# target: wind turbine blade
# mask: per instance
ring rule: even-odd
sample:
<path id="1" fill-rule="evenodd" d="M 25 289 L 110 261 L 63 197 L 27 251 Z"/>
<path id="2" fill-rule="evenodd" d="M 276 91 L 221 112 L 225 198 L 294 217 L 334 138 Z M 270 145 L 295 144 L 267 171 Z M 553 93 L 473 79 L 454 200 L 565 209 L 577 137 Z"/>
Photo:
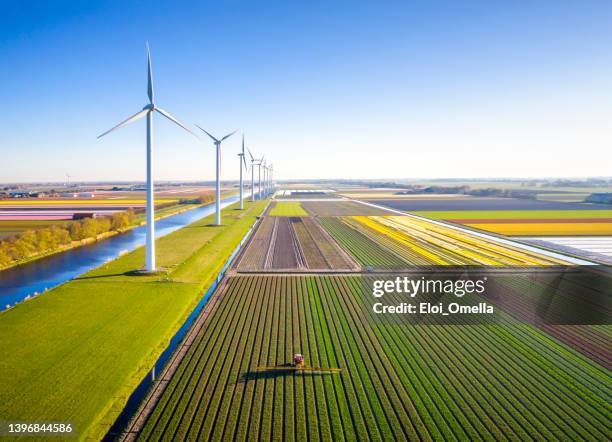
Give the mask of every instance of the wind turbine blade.
<path id="1" fill-rule="evenodd" d="M 222 138 L 221 141 L 223 141 L 231 136 L 237 132 L 239 130 L 236 130 L 227 135 Z"/>
<path id="2" fill-rule="evenodd" d="M 255 161 L 255 159 L 251 151 L 249 151 L 251 150 L 247 148 L 247 150 L 250 156 L 251 160 L 251 161 Z"/>
<path id="3" fill-rule="evenodd" d="M 204 129 L 198 125 L 196 124 L 195 123 L 196 127 L 197 127 L 208 135 L 215 143 L 220 142 L 214 136 L 209 133 Z"/>
<path id="4" fill-rule="evenodd" d="M 245 159 L 244 154 L 241 155 L 242 161 L 244 163 L 245 169 L 249 170 L 248 169 L 248 167 Z"/>
<path id="5" fill-rule="evenodd" d="M 148 42 L 147 41 L 146 47 L 147 51 L 148 71 L 148 96 L 151 104 L 153 104 L 154 100 L 154 91 L 153 86 L 152 69 L 150 51 Z"/>
<path id="6" fill-rule="evenodd" d="M 114 127 L 107 131 L 97 137 L 98 139 L 106 135 L 111 132 L 112 132 L 137 120 L 145 116 L 150 110 L 148 109 L 144 109 L 131 116 Z"/>
<path id="7" fill-rule="evenodd" d="M 158 107 L 155 107 L 155 110 L 168 119 L 191 134 L 195 137 L 199 139 L 199 137 L 174 117 L 166 111 Z"/>
<path id="8" fill-rule="evenodd" d="M 243 132 L 242 139 L 242 155 L 244 158 L 245 150 L 245 145 L 244 141 L 245 141 L 244 133 Z"/>

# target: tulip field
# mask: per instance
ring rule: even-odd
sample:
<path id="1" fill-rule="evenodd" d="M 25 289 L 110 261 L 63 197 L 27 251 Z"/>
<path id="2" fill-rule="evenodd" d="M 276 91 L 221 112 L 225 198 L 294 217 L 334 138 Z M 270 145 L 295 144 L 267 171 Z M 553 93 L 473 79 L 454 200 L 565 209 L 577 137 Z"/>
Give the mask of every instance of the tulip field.
<path id="1" fill-rule="evenodd" d="M 398 268 L 417 265 L 482 265 L 505 266 L 541 265 L 565 264 L 562 260 L 548 257 L 491 240 L 455 230 L 442 225 L 437 225 L 424 220 L 402 216 L 354 216 L 339 218 L 323 218 L 322 223 L 334 238 L 350 251 L 362 265 L 378 268 Z"/>

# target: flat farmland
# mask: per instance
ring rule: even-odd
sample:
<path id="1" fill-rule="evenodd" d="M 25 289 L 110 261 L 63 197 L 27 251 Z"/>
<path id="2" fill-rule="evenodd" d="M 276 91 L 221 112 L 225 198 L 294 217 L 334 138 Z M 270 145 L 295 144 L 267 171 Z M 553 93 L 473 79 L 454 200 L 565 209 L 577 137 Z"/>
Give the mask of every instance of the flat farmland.
<path id="1" fill-rule="evenodd" d="M 509 236 L 559 236 L 564 235 L 573 236 L 582 235 L 587 236 L 612 235 L 612 210 L 585 210 L 533 210 L 469 211 L 415 212 L 415 214 L 434 219 L 443 219 L 450 222 L 466 225 L 470 227 Z"/>
<path id="2" fill-rule="evenodd" d="M 580 222 L 565 220 L 555 220 L 555 222 L 500 222 L 498 219 L 497 222 L 468 222 L 464 225 L 477 229 L 509 236 L 601 236 L 612 235 L 612 219 L 604 222 L 597 222 L 591 219 Z"/>
<path id="3" fill-rule="evenodd" d="M 305 210 L 313 216 L 319 216 L 323 217 L 338 216 L 367 215 L 384 215 L 390 213 L 382 209 L 368 206 L 351 201 L 331 201 L 327 202 L 323 201 L 311 202 L 310 201 L 301 203 Z"/>
<path id="4" fill-rule="evenodd" d="M 250 241 L 236 261 L 235 267 L 240 271 L 279 271 L 342 270 L 356 269 L 357 265 L 350 257 L 321 227 L 317 221 L 309 217 L 265 216 L 260 222 Z"/>
<path id="5" fill-rule="evenodd" d="M 531 199 L 502 198 L 482 197 L 472 197 L 470 198 L 442 199 L 437 198 L 417 200 L 418 199 L 404 200 L 391 199 L 387 200 L 374 200 L 370 202 L 398 210 L 412 212 L 431 211 L 435 212 L 456 211 L 519 211 L 580 210 L 603 210 L 610 211 L 610 206 L 603 204 L 571 203 L 548 201 L 542 201 Z"/>
<path id="6" fill-rule="evenodd" d="M 431 326 L 400 323 L 396 315 L 381 315 L 374 320 L 360 276 L 295 276 L 246 275 L 229 277 L 219 291 L 219 301 L 207 306 L 205 321 L 140 433 L 140 440 L 303 440 L 507 440 L 611 440 L 611 373 L 538 330 L 506 316 L 492 324 Z M 340 373 L 292 372 L 266 367 L 287 365 L 294 353 L 304 353 L 306 366 L 340 368 Z"/>
<path id="7" fill-rule="evenodd" d="M 420 211 L 414 212 L 414 214 L 434 219 L 441 219 L 456 222 L 465 222 L 468 220 L 490 220 L 494 219 L 507 220 L 545 220 L 554 219 L 571 220 L 590 219 L 595 220 L 608 219 L 612 219 L 612 209 L 604 210 L 590 210 L 586 205 L 584 209 L 570 210 L 488 210 L 470 211 L 466 210 L 456 211 Z"/>

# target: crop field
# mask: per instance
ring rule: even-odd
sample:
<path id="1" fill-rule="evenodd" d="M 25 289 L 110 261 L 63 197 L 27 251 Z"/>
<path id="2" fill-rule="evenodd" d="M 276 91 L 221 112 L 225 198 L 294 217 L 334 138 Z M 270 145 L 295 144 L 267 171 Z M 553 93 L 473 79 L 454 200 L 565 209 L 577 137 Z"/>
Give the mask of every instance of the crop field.
<path id="1" fill-rule="evenodd" d="M 460 223 L 471 222 L 469 221 L 477 222 L 481 220 L 500 220 L 504 221 L 517 220 L 521 221 L 544 220 L 556 219 L 567 220 L 576 222 L 582 219 L 587 219 L 595 221 L 606 220 L 612 219 L 612 210 L 590 210 L 586 208 L 581 210 L 507 210 L 475 211 L 421 211 L 414 212 L 414 214 L 433 219 L 440 219 Z"/>
<path id="2" fill-rule="evenodd" d="M 0 200 L 0 225 L 17 221 L 61 221 L 72 220 L 75 214 L 94 214 L 98 216 L 106 216 L 129 209 L 144 209 L 146 201 L 139 199 L 105 199 L 75 200 L 71 199 L 63 200 L 48 200 L 30 199 L 28 200 Z M 178 204 L 178 199 L 168 199 L 160 198 L 156 200 L 156 207 L 161 207 Z"/>
<path id="3" fill-rule="evenodd" d="M 419 200 L 424 199 L 449 199 L 472 198 L 468 195 L 460 194 L 434 194 L 430 193 L 424 194 L 411 194 L 401 193 L 406 191 L 406 189 L 401 189 L 369 189 L 347 190 L 339 190 L 338 194 L 349 198 L 361 200 L 410 199 L 415 199 Z"/>
<path id="4" fill-rule="evenodd" d="M 560 210 L 562 211 L 585 210 L 603 210 L 610 211 L 610 206 L 603 204 L 575 203 L 569 203 L 549 201 L 541 201 L 533 199 L 528 199 L 481 197 L 471 197 L 472 198 L 439 199 L 441 198 L 423 199 L 419 200 L 415 199 L 406 200 L 402 199 L 378 200 L 374 200 L 370 202 L 398 210 L 411 212 L 430 211 L 438 212 L 453 211 L 554 211 Z M 458 217 L 463 216 L 459 214 Z"/>
<path id="5" fill-rule="evenodd" d="M 350 217 L 322 219 L 322 223 L 333 237 L 354 255 L 356 260 L 366 267 L 393 269 L 416 265 L 482 265 L 505 266 L 542 265 L 564 264 L 564 262 L 493 241 L 422 220 L 405 216 L 355 216 Z"/>
<path id="6" fill-rule="evenodd" d="M 242 276 L 229 277 L 219 293 L 219 301 L 207 306 L 206 319 L 141 432 L 140 440 L 303 440 L 307 438 L 319 440 L 531 440 L 611 440 L 612 434 L 610 402 L 612 395 L 610 372 L 533 327 L 504 316 L 492 324 L 435 326 L 402 324 L 395 314 L 373 317 L 360 276 Z M 272 368 L 287 365 L 294 353 L 304 353 L 306 366 L 341 369 L 340 373 L 292 372 Z"/>
<path id="7" fill-rule="evenodd" d="M 608 370 L 612 370 L 612 349 L 609 344 L 612 337 L 612 327 L 604 325 L 590 325 L 588 317 L 597 312 L 608 308 L 607 301 L 601 294 L 602 287 L 610 287 L 610 270 L 602 267 L 594 268 L 590 271 L 572 272 L 565 272 L 563 276 L 553 273 L 554 276 L 544 274 L 540 275 L 523 275 L 513 274 L 491 278 L 490 285 L 496 295 L 494 299 L 485 295 L 485 298 L 517 319 L 530 324 L 534 324 L 543 331 L 600 364 Z M 541 306 L 542 295 L 548 289 L 553 278 L 561 281 L 553 297 L 548 296 L 548 307 L 547 316 L 551 318 L 567 315 L 568 308 L 573 310 L 572 317 L 580 318 L 583 324 L 566 324 L 561 320 L 543 320 L 537 317 L 537 313 Z M 581 316 L 576 310 L 582 309 Z"/>
<path id="8" fill-rule="evenodd" d="M 507 223 L 503 222 L 485 223 L 466 223 L 467 226 L 478 229 L 509 236 L 579 236 L 577 235 L 589 236 L 612 235 L 612 220 L 604 222 L 595 222 L 588 220 L 581 222 L 568 222 L 560 220 L 552 223 L 546 222 L 517 222 Z"/>
<path id="9" fill-rule="evenodd" d="M 320 201 L 314 202 L 308 201 L 301 204 L 307 212 L 314 216 L 328 217 L 333 216 L 371 215 L 384 215 L 389 213 L 383 209 L 381 209 L 364 205 L 350 201 L 328 201 L 330 202 Z"/>
<path id="10" fill-rule="evenodd" d="M 265 271 L 280 270 L 284 271 L 329 270 L 343 270 L 352 269 L 357 266 L 350 258 L 321 227 L 317 221 L 309 217 L 284 217 L 265 216 L 261 221 L 251 240 L 237 260 L 236 267 L 239 271 Z"/>
<path id="11" fill-rule="evenodd" d="M 299 202 L 276 202 L 267 215 L 272 216 L 286 216 L 295 217 L 308 216 L 308 213 L 304 210 Z"/>
<path id="12" fill-rule="evenodd" d="M 522 211 L 470 211 L 416 212 L 415 214 L 434 219 L 443 219 L 450 222 L 466 225 L 470 227 L 509 236 L 557 236 L 568 235 L 573 236 L 584 235 L 612 235 L 612 210 L 586 210 L 544 210 Z"/>

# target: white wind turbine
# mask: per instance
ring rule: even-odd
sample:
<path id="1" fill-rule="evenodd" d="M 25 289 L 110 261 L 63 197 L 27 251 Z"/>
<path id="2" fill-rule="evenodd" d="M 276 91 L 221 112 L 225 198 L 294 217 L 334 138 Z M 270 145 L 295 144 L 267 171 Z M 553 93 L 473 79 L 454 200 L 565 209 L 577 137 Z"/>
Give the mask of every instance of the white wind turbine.
<path id="1" fill-rule="evenodd" d="M 259 197 L 257 198 L 261 199 L 262 195 L 261 196 L 262 188 L 262 181 L 261 172 L 262 166 L 265 167 L 265 156 L 264 156 L 259 160 L 257 165 L 259 166 L 258 171 L 258 191 Z"/>
<path id="2" fill-rule="evenodd" d="M 263 181 L 264 195 L 266 195 L 267 197 L 268 192 L 267 183 L 268 171 L 268 167 L 265 162 L 263 165 Z"/>
<path id="3" fill-rule="evenodd" d="M 146 179 L 147 179 L 146 190 L 146 272 L 153 272 L 156 270 L 155 253 L 155 239 L 154 212 L 155 208 L 154 201 L 154 181 L 152 172 L 153 164 L 153 117 L 155 111 L 193 135 L 197 136 L 170 114 L 154 104 L 154 93 L 150 52 L 148 42 L 146 46 L 147 51 L 148 69 L 148 93 L 149 103 L 144 106 L 142 110 L 123 121 L 111 129 L 97 137 L 100 138 L 114 131 L 146 116 L 147 118 L 147 135 L 146 150 L 147 162 Z"/>
<path id="4" fill-rule="evenodd" d="M 216 202 L 215 225 L 221 225 L 220 190 L 220 184 L 221 162 L 221 143 L 228 138 L 238 131 L 236 130 L 226 135 L 220 139 L 215 138 L 215 137 L 198 125 L 196 124 L 197 127 L 208 135 L 212 139 L 216 149 Z"/>
<path id="5" fill-rule="evenodd" d="M 247 150 L 251 159 L 251 202 L 255 201 L 255 196 L 254 177 L 254 168 L 256 164 L 256 160 L 250 150 L 250 149 L 247 148 Z"/>
<path id="6" fill-rule="evenodd" d="M 241 153 L 238 154 L 239 158 L 240 172 L 240 210 L 244 210 L 243 189 L 243 164 L 246 171 L 248 169 L 247 164 L 245 158 L 245 152 L 244 135 L 243 133 L 242 140 L 242 148 Z"/>

